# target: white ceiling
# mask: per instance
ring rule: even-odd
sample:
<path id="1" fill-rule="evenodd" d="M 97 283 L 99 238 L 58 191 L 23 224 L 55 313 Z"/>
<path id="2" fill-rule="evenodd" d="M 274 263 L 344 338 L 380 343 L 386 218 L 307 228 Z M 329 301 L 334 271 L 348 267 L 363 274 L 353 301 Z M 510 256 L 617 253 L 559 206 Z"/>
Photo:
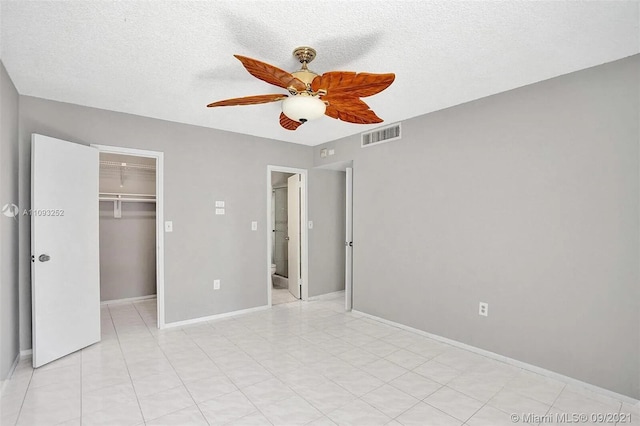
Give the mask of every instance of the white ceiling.
<path id="1" fill-rule="evenodd" d="M 319 57 L 309 67 L 318 73 L 334 70 L 396 73 L 396 80 L 389 89 L 365 100 L 387 124 L 639 53 L 639 1 L 512 1 L 502 2 L 416 1 L 114 1 L 1 1 L 1 57 L 20 94 L 310 145 L 330 141 L 374 127 L 345 123 L 326 117 L 306 124 L 293 132 L 282 129 L 278 123 L 279 103 L 250 106 L 209 109 L 204 106 L 217 99 L 284 92 L 252 77 L 232 55 L 239 54 L 259 59 L 292 72 L 298 67 L 290 51 L 303 44 L 317 48 Z"/>

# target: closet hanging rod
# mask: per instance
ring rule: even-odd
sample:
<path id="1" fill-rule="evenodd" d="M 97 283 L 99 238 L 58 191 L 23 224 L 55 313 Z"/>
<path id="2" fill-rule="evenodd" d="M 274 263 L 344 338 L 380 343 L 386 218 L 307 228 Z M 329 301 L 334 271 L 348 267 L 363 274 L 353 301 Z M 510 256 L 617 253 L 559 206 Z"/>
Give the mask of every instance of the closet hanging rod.
<path id="1" fill-rule="evenodd" d="M 124 198 L 106 197 L 102 197 L 98 199 L 100 200 L 98 201 L 108 201 L 135 202 L 151 202 L 155 203 L 157 199 L 153 198 L 154 199 L 148 198 Z"/>
<path id="2" fill-rule="evenodd" d="M 119 193 L 107 192 L 100 192 L 99 195 L 114 196 L 124 196 L 145 197 L 154 197 L 155 199 L 155 194 L 132 193 L 123 193 L 117 192 Z"/>

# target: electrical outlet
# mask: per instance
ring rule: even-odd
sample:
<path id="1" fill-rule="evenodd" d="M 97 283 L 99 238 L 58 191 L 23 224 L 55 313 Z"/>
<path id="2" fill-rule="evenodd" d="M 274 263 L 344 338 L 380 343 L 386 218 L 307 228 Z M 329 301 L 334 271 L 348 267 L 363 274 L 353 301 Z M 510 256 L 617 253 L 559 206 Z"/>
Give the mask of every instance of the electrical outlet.
<path id="1" fill-rule="evenodd" d="M 168 233 L 173 231 L 173 226 L 172 221 L 165 221 L 165 232 L 167 232 Z"/>
<path id="2" fill-rule="evenodd" d="M 479 315 L 484 316 L 488 316 L 488 303 L 484 302 L 480 302 L 479 305 Z"/>
<path id="3" fill-rule="evenodd" d="M 258 225 L 257 221 L 252 221 L 251 224 L 251 229 L 252 231 L 256 231 L 258 227 Z"/>
<path id="4" fill-rule="evenodd" d="M 329 149 L 328 154 L 330 156 L 334 155 L 335 154 L 335 150 L 333 149 Z"/>
<path id="5" fill-rule="evenodd" d="M 327 156 L 327 149 L 325 148 L 321 150 L 320 153 L 321 158 L 326 158 Z"/>
<path id="6" fill-rule="evenodd" d="M 220 288 L 220 281 L 221 280 L 218 279 L 214 280 L 214 286 L 213 284 L 214 290 L 219 290 Z"/>

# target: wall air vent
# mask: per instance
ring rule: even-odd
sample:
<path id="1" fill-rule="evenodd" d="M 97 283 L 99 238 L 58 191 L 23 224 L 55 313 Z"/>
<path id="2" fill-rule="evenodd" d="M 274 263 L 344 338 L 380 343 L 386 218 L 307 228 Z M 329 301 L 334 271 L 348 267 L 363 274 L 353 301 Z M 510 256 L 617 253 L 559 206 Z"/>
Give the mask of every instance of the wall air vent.
<path id="1" fill-rule="evenodd" d="M 400 123 L 380 128 L 370 132 L 362 133 L 361 143 L 361 147 L 366 147 L 381 143 L 397 140 L 401 138 L 401 127 Z"/>

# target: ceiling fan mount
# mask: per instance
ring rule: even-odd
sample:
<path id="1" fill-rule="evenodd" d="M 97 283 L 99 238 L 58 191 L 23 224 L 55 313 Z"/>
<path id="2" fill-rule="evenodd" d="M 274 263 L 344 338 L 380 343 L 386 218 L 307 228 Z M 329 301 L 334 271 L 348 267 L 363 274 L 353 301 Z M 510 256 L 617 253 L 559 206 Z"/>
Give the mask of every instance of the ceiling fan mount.
<path id="1" fill-rule="evenodd" d="M 296 48 L 292 53 L 297 59 L 302 64 L 300 70 L 293 72 L 292 75 L 300 80 L 308 86 L 319 75 L 308 69 L 307 65 L 314 60 L 316 56 L 316 52 L 313 48 L 306 46 Z M 295 96 L 296 92 L 290 90 L 291 94 Z"/>
<path id="2" fill-rule="evenodd" d="M 361 73 L 338 71 L 329 72 L 319 75 L 309 70 L 307 66 L 316 56 L 316 50 L 307 46 L 294 48 L 293 55 L 302 65 L 300 70 L 290 73 L 266 63 L 239 55 L 234 55 L 251 75 L 268 83 L 287 90 L 290 94 L 270 94 L 228 99 L 212 103 L 206 107 L 249 105 L 283 101 L 279 122 L 282 127 L 288 130 L 295 130 L 302 124 L 325 115 L 333 118 L 352 123 L 361 124 L 379 123 L 383 121 L 360 98 L 376 94 L 386 89 L 396 79 L 393 73 L 381 74 Z"/>
<path id="3" fill-rule="evenodd" d="M 296 47 L 293 52 L 293 56 L 297 58 L 303 65 L 303 67 L 314 60 L 316 56 L 316 50 L 310 47 L 306 46 Z"/>

